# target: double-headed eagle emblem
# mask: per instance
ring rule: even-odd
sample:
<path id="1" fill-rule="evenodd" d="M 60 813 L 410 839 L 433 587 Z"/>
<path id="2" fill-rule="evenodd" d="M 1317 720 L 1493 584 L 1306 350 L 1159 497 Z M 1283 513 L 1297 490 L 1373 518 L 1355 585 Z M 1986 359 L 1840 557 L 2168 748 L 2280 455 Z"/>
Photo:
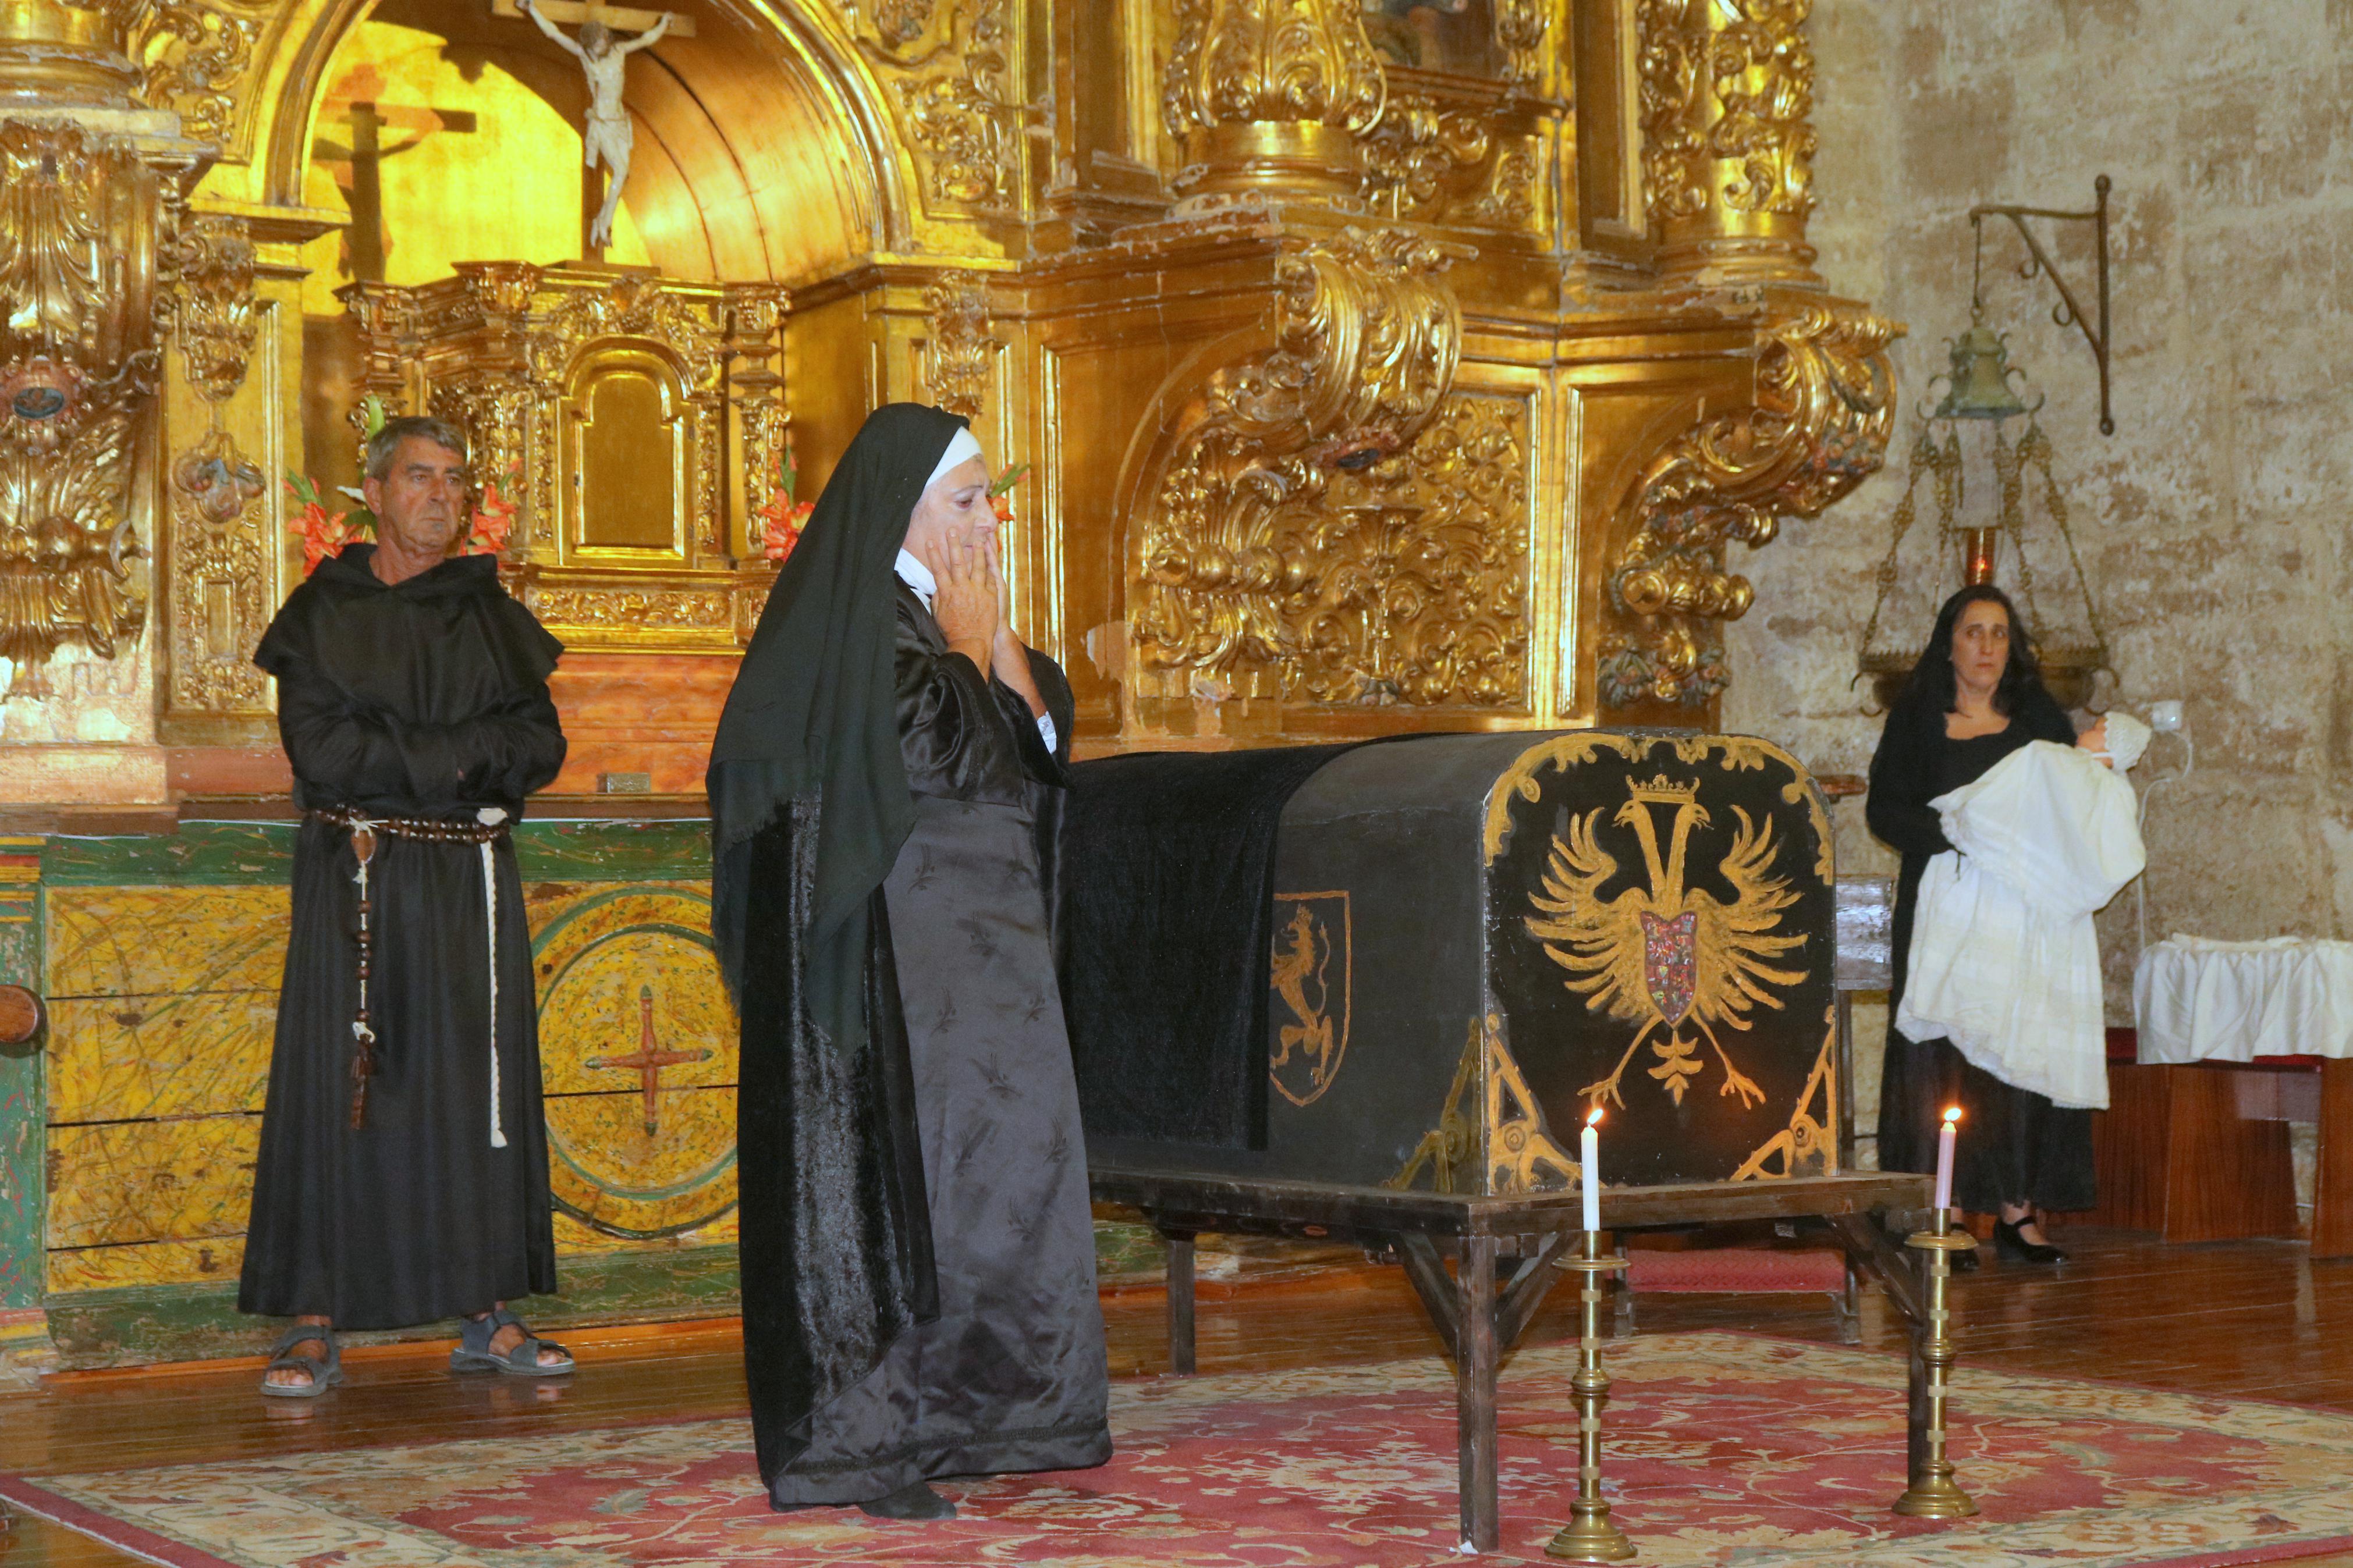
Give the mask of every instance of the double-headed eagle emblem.
<path id="1" fill-rule="evenodd" d="M 1553 961 L 1569 973 L 1567 988 L 1586 996 L 1588 1008 L 1641 1025 L 1611 1074 L 1578 1091 L 1582 1097 L 1624 1104 L 1619 1082 L 1640 1046 L 1649 1039 L 1660 1062 L 1649 1070 L 1677 1103 L 1704 1067 L 1683 1026 L 1688 1024 L 1714 1047 L 1726 1073 L 1719 1093 L 1739 1095 L 1744 1108 L 1763 1100 L 1763 1089 L 1736 1068 L 1712 1026 L 1746 1030 L 1754 1006 L 1783 1006 L 1767 987 L 1798 984 L 1805 975 L 1767 963 L 1805 941 L 1804 934 L 1772 935 L 1785 909 L 1799 900 L 1785 879 L 1766 877 L 1775 849 L 1770 819 L 1759 827 L 1737 806 L 1738 828 L 1718 870 L 1736 895 L 1730 903 L 1685 884 L 1686 850 L 1691 829 L 1711 821 L 1694 784 L 1673 784 L 1663 775 L 1634 785 L 1612 822 L 1633 828 L 1646 861 L 1649 887 L 1632 887 L 1605 902 L 1597 895 L 1619 873 L 1619 861 L 1595 843 L 1601 807 L 1568 821 L 1567 839 L 1556 836 L 1534 907 L 1546 918 L 1527 918 L 1527 927 Z M 1672 809 L 1671 847 L 1662 865 L 1652 807 Z"/>

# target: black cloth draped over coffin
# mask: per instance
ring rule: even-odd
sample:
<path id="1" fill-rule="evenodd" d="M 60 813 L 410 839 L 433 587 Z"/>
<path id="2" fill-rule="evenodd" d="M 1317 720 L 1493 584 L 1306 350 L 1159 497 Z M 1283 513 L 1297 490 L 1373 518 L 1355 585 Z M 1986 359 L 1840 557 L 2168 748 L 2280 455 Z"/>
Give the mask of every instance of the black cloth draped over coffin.
<path id="1" fill-rule="evenodd" d="M 1139 752 L 1075 764 L 1063 846 L 1064 993 L 1083 1119 L 1088 1136 L 1263 1149 L 1269 1093 L 1269 994 L 1275 853 L 1280 818 L 1292 795 L 1328 762 L 1363 742 L 1217 752 Z"/>
<path id="2" fill-rule="evenodd" d="M 480 847 L 381 835 L 370 872 L 375 958 L 368 999 L 378 1039 L 363 1128 L 349 1127 L 356 989 L 356 865 L 346 829 L 307 819 L 296 838 L 290 929 L 242 1274 L 240 1310 L 269 1315 L 320 1314 L 352 1331 L 405 1326 L 471 1312 L 556 1286 L 529 929 L 512 844 L 495 843 L 497 1121 L 506 1146 L 492 1145 L 491 949 Z M 554 777 L 566 747 L 546 684 L 562 646 L 501 589 L 490 557 L 454 559 L 395 586 L 375 578 L 364 543 L 327 561 L 290 597 L 260 643 L 255 660 L 278 679 L 280 727 L 301 806 L 473 823 L 483 806 L 520 816 L 524 797 Z"/>

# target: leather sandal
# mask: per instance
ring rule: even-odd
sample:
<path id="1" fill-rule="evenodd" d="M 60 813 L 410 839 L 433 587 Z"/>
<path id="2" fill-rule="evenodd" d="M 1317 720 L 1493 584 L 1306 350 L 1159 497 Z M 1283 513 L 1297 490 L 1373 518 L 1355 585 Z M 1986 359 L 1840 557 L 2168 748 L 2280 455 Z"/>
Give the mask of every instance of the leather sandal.
<path id="1" fill-rule="evenodd" d="M 330 1326 L 297 1323 L 290 1327 L 274 1343 L 259 1391 L 266 1396 L 287 1398 L 314 1398 L 344 1381 L 338 1347 Z M 268 1379 L 269 1373 L 289 1369 L 304 1372 L 310 1380 L 304 1384 L 273 1384 Z M 292 1353 L 295 1346 L 308 1342 L 322 1343 L 327 1351 L 323 1357 Z"/>
<path id="2" fill-rule="evenodd" d="M 569 1374 L 576 1366 L 569 1352 L 558 1342 L 533 1336 L 525 1324 L 509 1309 L 500 1308 L 482 1317 L 461 1319 L 460 1344 L 450 1352 L 450 1368 L 457 1373 L 491 1372 L 512 1376 L 542 1377 Z M 491 1342 L 501 1329 L 511 1326 L 522 1331 L 524 1339 L 502 1354 L 490 1350 Z M 542 1364 L 539 1359 L 542 1351 L 554 1351 L 564 1359 L 553 1364 Z"/>

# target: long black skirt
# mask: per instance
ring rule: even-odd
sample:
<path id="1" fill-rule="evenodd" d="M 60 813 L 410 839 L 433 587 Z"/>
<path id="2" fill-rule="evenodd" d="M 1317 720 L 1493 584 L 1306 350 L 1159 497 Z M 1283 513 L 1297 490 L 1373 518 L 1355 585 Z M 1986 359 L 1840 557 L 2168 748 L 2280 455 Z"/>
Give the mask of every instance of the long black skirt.
<path id="1" fill-rule="evenodd" d="M 871 1373 L 810 1415 L 810 1445 L 772 1479 L 772 1498 L 782 1507 L 868 1501 L 913 1483 L 948 1476 L 1097 1467 L 1108 1460 L 1107 1372 L 1077 1094 L 1046 918 L 1032 818 L 1020 809 L 918 795 L 916 826 L 884 887 L 911 1058 L 939 1298 L 939 1318 L 901 1334 Z"/>
<path id="2" fill-rule="evenodd" d="M 2042 1095 L 2009 1085 L 1973 1065 L 1945 1037 L 1916 1043 L 1890 1025 L 1884 1054 L 1880 1102 L 1878 1154 L 1881 1170 L 1932 1173 L 1936 1167 L 1938 1124 L 1946 1109 L 1957 1103 L 1964 1112 L 1955 1149 L 1954 1203 L 1968 1212 L 1997 1213 L 2005 1205 L 2026 1205 L 2051 1211 L 2076 1212 L 2095 1206 L 2096 1186 L 2089 1110 L 2058 1106 Z"/>

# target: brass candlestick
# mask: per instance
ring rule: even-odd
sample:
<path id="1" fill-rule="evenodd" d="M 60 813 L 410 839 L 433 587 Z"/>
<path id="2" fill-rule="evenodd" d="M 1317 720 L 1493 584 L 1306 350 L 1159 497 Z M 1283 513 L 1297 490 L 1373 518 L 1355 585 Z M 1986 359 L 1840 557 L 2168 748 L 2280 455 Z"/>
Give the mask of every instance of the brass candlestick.
<path id="1" fill-rule="evenodd" d="M 1951 1209 L 1936 1208 L 1930 1230 L 1908 1237 L 1906 1245 L 1928 1252 L 1928 1306 L 1926 1333 L 1917 1351 L 1925 1370 L 1927 1418 L 1925 1439 L 1911 1455 L 1909 1486 L 1892 1506 L 1897 1515 L 1927 1518 L 1961 1518 L 1978 1514 L 1977 1504 L 1954 1479 L 1954 1468 L 1948 1456 L 1946 1407 L 1949 1371 L 1955 1356 L 1947 1297 L 1952 1253 L 1975 1246 L 1974 1238 L 1951 1233 Z"/>
<path id="2" fill-rule="evenodd" d="M 1600 1416 L 1611 1386 L 1600 1361 L 1600 1314 L 1604 1276 L 1626 1268 L 1629 1260 L 1621 1255 L 1601 1256 L 1599 1232 L 1585 1231 L 1581 1255 L 1563 1261 L 1562 1267 L 1580 1273 L 1581 1328 L 1579 1344 L 1581 1364 L 1572 1382 L 1579 1419 L 1578 1492 L 1571 1506 L 1572 1521 L 1561 1528 L 1546 1548 L 1547 1556 L 1574 1563 L 1611 1563 L 1633 1557 L 1636 1547 L 1610 1520 L 1610 1505 L 1602 1498 L 1600 1481 Z"/>

